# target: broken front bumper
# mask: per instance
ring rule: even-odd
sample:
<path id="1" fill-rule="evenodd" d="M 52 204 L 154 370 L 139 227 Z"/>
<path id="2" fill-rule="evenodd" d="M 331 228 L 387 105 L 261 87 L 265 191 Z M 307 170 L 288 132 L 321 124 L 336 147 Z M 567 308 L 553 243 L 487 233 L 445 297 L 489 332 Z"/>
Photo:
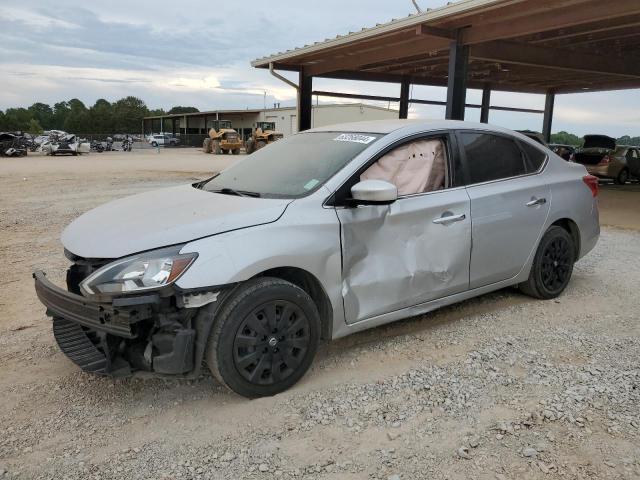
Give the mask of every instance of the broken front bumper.
<path id="1" fill-rule="evenodd" d="M 117 305 L 118 299 L 111 303 L 97 303 L 89 300 L 83 296 L 71 293 L 55 285 L 46 278 L 46 273 L 37 270 L 33 275 L 35 282 L 35 287 L 38 298 L 47 307 L 47 315 L 56 318 L 62 318 L 68 321 L 81 325 L 90 329 L 124 338 L 132 339 L 137 337 L 131 327 L 134 323 L 152 318 L 153 314 L 152 304 L 157 302 L 157 296 L 140 297 L 136 305 Z M 129 304 L 137 302 L 128 301 Z M 145 304 L 144 301 L 150 302 Z"/>
<path id="2" fill-rule="evenodd" d="M 37 296 L 47 309 L 47 315 L 52 317 L 54 338 L 65 355 L 84 370 L 92 373 L 114 375 L 127 375 L 135 371 L 151 371 L 162 374 L 185 374 L 194 370 L 195 353 L 201 360 L 204 350 L 204 345 L 195 352 L 196 331 L 178 320 L 189 322 L 189 312 L 167 308 L 156 294 L 116 298 L 110 303 L 99 303 L 60 288 L 48 280 L 44 272 L 38 271 L 33 274 Z"/>

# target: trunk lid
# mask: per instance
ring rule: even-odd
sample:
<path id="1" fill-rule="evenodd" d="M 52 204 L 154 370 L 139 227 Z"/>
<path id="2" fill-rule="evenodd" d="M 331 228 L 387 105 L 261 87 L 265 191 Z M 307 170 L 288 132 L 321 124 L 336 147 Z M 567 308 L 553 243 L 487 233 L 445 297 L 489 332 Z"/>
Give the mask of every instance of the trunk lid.
<path id="1" fill-rule="evenodd" d="M 574 157 L 575 162 L 585 165 L 596 165 L 601 162 L 604 157 L 611 154 L 616 148 L 616 140 L 611 137 L 604 135 L 586 135 L 584 138 L 584 143 L 583 147 L 577 150 Z"/>

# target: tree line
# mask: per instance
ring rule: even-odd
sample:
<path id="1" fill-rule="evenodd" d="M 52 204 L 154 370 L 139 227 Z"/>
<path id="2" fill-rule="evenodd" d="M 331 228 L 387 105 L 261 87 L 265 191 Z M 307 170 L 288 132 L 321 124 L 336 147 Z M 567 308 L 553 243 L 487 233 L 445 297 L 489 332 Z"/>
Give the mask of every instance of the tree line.
<path id="1" fill-rule="evenodd" d="M 128 96 L 114 102 L 110 102 L 104 99 L 98 99 L 93 106 L 88 107 L 80 100 L 76 98 L 56 103 L 52 106 L 38 101 L 29 107 L 8 108 L 4 111 L 0 110 L 0 131 L 23 131 L 35 134 L 39 134 L 46 130 L 56 129 L 78 134 L 95 134 L 136 133 L 141 131 L 142 120 L 145 116 L 199 112 L 197 108 L 191 107 L 176 106 L 167 111 L 160 109 L 150 110 L 143 100 L 133 96 Z"/>
<path id="2" fill-rule="evenodd" d="M 96 134 L 135 133 L 140 132 L 142 119 L 147 116 L 170 114 L 194 113 L 199 111 L 196 107 L 176 106 L 167 111 L 160 109 L 150 110 L 143 100 L 133 96 L 128 96 L 112 103 L 104 99 L 98 99 L 93 106 L 88 107 L 80 100 L 76 98 L 56 103 L 52 106 L 39 102 L 35 103 L 27 108 L 9 108 L 5 111 L 0 110 L 0 131 L 23 131 L 38 135 L 44 130 L 56 129 L 78 134 Z M 562 131 L 551 135 L 551 143 L 579 146 L 583 143 L 582 138 L 568 132 Z M 617 143 L 623 145 L 640 145 L 640 137 L 631 137 L 627 135 L 617 139 Z"/>

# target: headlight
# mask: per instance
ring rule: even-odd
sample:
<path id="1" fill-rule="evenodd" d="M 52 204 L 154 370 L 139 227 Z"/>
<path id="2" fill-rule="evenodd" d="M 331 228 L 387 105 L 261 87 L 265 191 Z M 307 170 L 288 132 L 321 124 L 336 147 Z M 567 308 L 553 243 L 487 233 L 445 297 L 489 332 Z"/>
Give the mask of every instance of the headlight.
<path id="1" fill-rule="evenodd" d="M 179 251 L 182 245 L 144 253 L 119 260 L 102 267 L 81 282 L 80 286 L 83 292 L 89 295 L 115 295 L 132 293 L 160 288 L 174 282 L 186 271 L 198 255 L 193 253 L 180 255 Z"/>

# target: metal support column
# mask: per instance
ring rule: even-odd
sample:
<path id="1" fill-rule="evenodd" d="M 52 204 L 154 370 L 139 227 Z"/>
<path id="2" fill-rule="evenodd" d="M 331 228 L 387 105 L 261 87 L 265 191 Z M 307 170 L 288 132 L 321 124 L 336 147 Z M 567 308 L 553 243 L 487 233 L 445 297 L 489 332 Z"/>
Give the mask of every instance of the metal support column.
<path id="1" fill-rule="evenodd" d="M 304 75 L 304 71 L 301 71 L 299 75 L 298 115 L 298 131 L 302 131 L 310 129 L 312 126 L 312 77 Z"/>
<path id="2" fill-rule="evenodd" d="M 543 134 L 544 140 L 549 144 L 551 140 L 551 134 L 553 119 L 555 99 L 555 92 L 550 90 L 546 95 L 543 124 Z"/>
<path id="3" fill-rule="evenodd" d="M 489 116 L 491 105 L 491 88 L 488 84 L 483 87 L 482 101 L 481 106 L 480 122 L 485 124 L 489 123 Z"/>
<path id="4" fill-rule="evenodd" d="M 408 78 L 404 78 L 401 83 L 400 95 L 399 114 L 399 119 L 408 119 L 409 102 L 410 86 L 410 82 Z"/>
<path id="5" fill-rule="evenodd" d="M 450 49 L 449 60 L 447 96 L 446 118 L 454 120 L 464 120 L 465 114 L 467 74 L 469 55 L 469 47 L 462 44 L 461 39 L 461 32 L 458 32 L 458 38 L 451 42 Z"/>

